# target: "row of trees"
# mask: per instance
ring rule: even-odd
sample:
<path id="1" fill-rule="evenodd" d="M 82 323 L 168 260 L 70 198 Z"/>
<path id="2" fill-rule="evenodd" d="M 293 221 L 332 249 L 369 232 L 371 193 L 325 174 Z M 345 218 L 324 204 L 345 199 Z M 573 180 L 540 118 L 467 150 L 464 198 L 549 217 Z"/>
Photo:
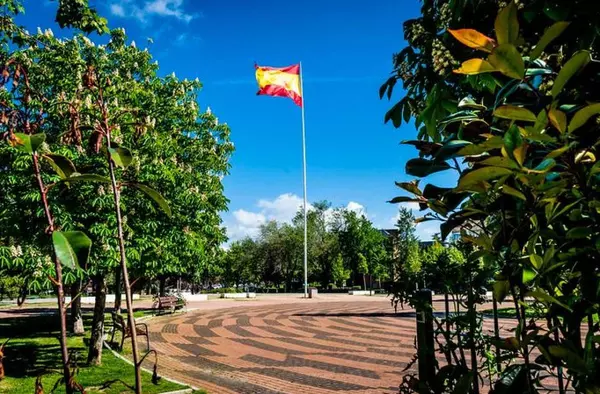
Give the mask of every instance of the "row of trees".
<path id="1" fill-rule="evenodd" d="M 397 223 L 393 229 L 384 230 L 378 229 L 362 213 L 342 208 L 333 209 L 327 201 L 314 204 L 308 215 L 308 280 L 310 285 L 328 289 L 345 286 L 388 289 L 391 282 L 405 283 L 413 288 L 417 282 L 422 286 L 437 286 L 434 282 L 440 279 L 435 269 L 439 255 L 447 252 L 447 248 L 436 242 L 433 247 L 421 249 L 415 233 L 415 225 L 412 211 L 405 208 L 400 209 Z M 299 211 L 291 224 L 283 224 L 273 221 L 262 225 L 256 239 L 248 238 L 232 243 L 219 261 L 215 277 L 228 287 L 249 286 L 281 289 L 285 291 L 302 289 L 303 283 L 303 211 Z M 455 253 L 450 260 L 454 263 L 461 264 L 462 254 L 453 247 L 449 253 Z M 429 256 L 435 248 L 435 256 Z"/>
<path id="2" fill-rule="evenodd" d="M 200 81 L 179 80 L 174 74 L 163 77 L 148 51 L 128 42 L 123 29 L 108 30 L 107 22 L 88 7 L 86 0 L 60 0 L 56 22 L 80 30 L 73 37 L 57 38 L 50 29 L 30 33 L 14 23 L 14 16 L 24 10 L 19 0 L 0 0 L 0 67 L 2 71 L 0 101 L 0 276 L 17 278 L 6 284 L 21 286 L 21 294 L 53 288 L 58 294 L 64 379 L 68 394 L 76 387 L 70 368 L 66 340 L 64 286 L 71 286 L 73 331 L 80 333 L 82 328 L 78 297 L 90 278 L 94 281 L 96 301 L 88 362 L 101 363 L 107 276 L 115 276 L 116 310 L 120 309 L 121 285 L 125 289 L 130 324 L 134 323 L 130 299 L 132 284 L 179 274 L 191 279 L 204 272 L 226 238 L 219 214 L 228 207 L 221 180 L 228 172 L 233 146 L 229 140 L 229 128 L 208 111 L 203 113 L 197 104 Z M 133 338 L 136 367 L 136 391 L 141 392 L 138 356 Z M 92 31 L 100 35 L 94 43 L 86 35 Z"/>

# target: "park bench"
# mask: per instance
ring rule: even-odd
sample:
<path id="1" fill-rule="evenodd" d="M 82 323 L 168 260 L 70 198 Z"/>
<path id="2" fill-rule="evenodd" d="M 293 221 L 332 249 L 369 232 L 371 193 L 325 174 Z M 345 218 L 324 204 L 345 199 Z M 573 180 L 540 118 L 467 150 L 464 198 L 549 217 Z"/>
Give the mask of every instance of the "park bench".
<path id="1" fill-rule="evenodd" d="M 164 296 L 162 297 L 157 297 L 155 304 L 155 308 L 158 312 L 159 315 L 161 311 L 169 311 L 173 314 L 176 310 L 184 308 L 184 304 L 180 303 L 177 297 L 173 296 Z"/>
<path id="2" fill-rule="evenodd" d="M 116 331 L 121 331 L 121 342 L 119 347 L 122 351 L 124 341 L 126 338 L 131 337 L 132 332 L 124 317 L 118 313 L 112 312 L 113 330 L 112 329 L 111 343 L 113 342 Z M 147 347 L 148 351 L 150 349 L 149 340 L 148 328 L 146 324 L 142 323 L 136 323 L 135 326 L 137 336 L 146 336 Z"/>

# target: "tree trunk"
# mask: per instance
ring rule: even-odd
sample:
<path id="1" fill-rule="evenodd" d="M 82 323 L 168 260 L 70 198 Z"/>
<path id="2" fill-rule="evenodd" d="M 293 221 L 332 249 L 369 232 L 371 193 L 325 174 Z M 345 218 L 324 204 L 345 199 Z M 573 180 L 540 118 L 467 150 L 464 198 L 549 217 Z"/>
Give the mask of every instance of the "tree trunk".
<path id="1" fill-rule="evenodd" d="M 121 268 L 116 266 L 115 271 L 115 281 L 114 290 L 115 296 L 114 309 L 115 313 L 121 314 L 121 311 L 122 300 L 121 295 Z"/>
<path id="2" fill-rule="evenodd" d="M 366 276 L 367 275 L 363 274 L 363 287 L 365 291 L 367 290 L 366 285 Z"/>
<path id="3" fill-rule="evenodd" d="M 102 360 L 102 351 L 104 332 L 104 314 L 105 310 L 106 294 L 104 278 L 103 276 L 96 276 L 94 280 L 95 298 L 95 302 L 93 318 L 91 335 L 88 354 L 88 363 L 95 365 L 100 365 Z"/>
<path id="4" fill-rule="evenodd" d="M 62 367 L 66 393 L 73 394 L 73 389 L 69 355 L 67 344 L 67 332 L 66 311 L 64 303 L 64 289 L 62 273 L 62 265 L 55 253 L 53 251 L 53 258 L 56 276 L 55 280 L 53 280 L 56 289 L 60 327 L 60 334 L 59 339 L 61 354 Z M 36 177 L 43 206 L 45 215 L 48 223 L 47 234 L 52 235 L 55 230 L 54 221 L 47 198 L 47 188 L 44 183 L 41 174 L 37 152 L 32 154 L 34 172 Z"/>
<path id="5" fill-rule="evenodd" d="M 163 277 L 162 276 L 159 280 L 159 295 L 160 297 L 164 297 L 165 295 L 165 289 L 166 279 Z"/>
<path id="6" fill-rule="evenodd" d="M 84 335 L 85 331 L 83 321 L 81 309 L 81 299 L 82 281 L 80 280 L 75 283 L 71 285 L 71 313 L 72 333 L 79 336 Z"/>

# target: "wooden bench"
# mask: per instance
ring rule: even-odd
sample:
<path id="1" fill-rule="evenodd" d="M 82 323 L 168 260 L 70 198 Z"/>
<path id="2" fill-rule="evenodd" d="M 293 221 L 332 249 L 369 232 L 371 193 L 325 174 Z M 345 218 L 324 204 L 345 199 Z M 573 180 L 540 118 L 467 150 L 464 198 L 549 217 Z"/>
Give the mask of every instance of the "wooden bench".
<path id="1" fill-rule="evenodd" d="M 111 339 L 111 343 L 113 342 L 115 334 L 117 330 L 121 332 L 121 337 L 120 350 L 124 349 L 123 348 L 123 344 L 125 339 L 131 337 L 131 331 L 123 316 L 114 312 L 112 312 L 113 327 Z M 147 348 L 150 351 L 148 328 L 146 324 L 142 323 L 135 323 L 136 332 L 137 336 L 146 336 Z"/>
<path id="2" fill-rule="evenodd" d="M 186 305 L 179 303 L 178 297 L 172 296 L 166 296 L 162 297 L 157 297 L 155 304 L 155 308 L 159 313 L 162 311 L 169 311 L 172 313 L 179 309 L 181 309 Z"/>

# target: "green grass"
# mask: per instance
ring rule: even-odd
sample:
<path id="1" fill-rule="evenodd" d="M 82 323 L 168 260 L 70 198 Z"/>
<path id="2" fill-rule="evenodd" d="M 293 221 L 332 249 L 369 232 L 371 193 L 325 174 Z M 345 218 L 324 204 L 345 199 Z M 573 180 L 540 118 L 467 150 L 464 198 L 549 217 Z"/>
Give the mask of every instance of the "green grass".
<path id="1" fill-rule="evenodd" d="M 498 318 L 512 318 L 516 319 L 516 312 L 515 308 L 498 308 Z M 531 308 L 526 308 L 525 310 L 526 318 L 531 318 L 538 319 L 544 317 L 541 312 Z M 487 309 L 481 312 L 485 314 L 493 315 L 493 309 Z"/>
<path id="2" fill-rule="evenodd" d="M 61 375 L 57 369 L 60 364 L 60 351 L 58 339 L 58 316 L 41 316 L 33 313 L 27 317 L 0 319 L 0 343 L 4 343 L 7 338 L 11 338 L 6 346 L 4 363 L 6 378 L 0 382 L 0 393 L 23 394 L 30 394 L 35 392 L 35 382 L 38 376 L 42 376 L 42 382 L 46 394 L 50 392 Z M 69 336 L 68 341 L 69 349 L 77 354 L 79 368 L 76 379 L 85 388 L 87 393 L 119 394 L 133 392 L 130 388 L 134 383 L 134 371 L 131 365 L 116 357 L 109 350 L 103 350 L 102 365 L 93 367 L 86 365 L 88 337 Z M 187 387 L 163 379 L 155 386 L 151 381 L 151 375 L 143 372 L 143 390 L 145 394 L 153 394 L 184 389 Z M 64 393 L 64 386 L 59 386 L 54 393 L 60 394 Z M 92 316 L 85 315 L 87 324 Z"/>

